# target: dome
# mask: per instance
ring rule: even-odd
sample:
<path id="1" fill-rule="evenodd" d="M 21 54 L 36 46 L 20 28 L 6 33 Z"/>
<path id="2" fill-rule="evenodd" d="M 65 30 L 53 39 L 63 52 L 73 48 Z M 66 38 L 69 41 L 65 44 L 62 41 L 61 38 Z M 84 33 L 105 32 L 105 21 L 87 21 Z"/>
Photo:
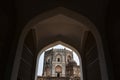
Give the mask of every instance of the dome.
<path id="1" fill-rule="evenodd" d="M 67 64 L 70 66 L 77 66 L 77 63 L 73 60 L 72 60 Z"/>

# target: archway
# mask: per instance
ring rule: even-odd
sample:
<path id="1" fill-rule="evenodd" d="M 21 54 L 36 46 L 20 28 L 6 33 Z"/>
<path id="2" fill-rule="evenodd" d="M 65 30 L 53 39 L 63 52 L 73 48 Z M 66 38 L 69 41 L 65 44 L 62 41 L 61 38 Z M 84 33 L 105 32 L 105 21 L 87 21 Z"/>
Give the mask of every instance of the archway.
<path id="1" fill-rule="evenodd" d="M 65 38 L 69 40 L 70 38 L 71 40 L 72 41 L 68 41 L 69 45 L 70 44 L 74 46 L 79 47 L 77 50 L 81 49 L 80 48 L 79 46 L 83 47 L 82 46 L 81 44 L 84 40 L 84 33 L 86 31 L 90 31 L 93 35 L 96 41 L 98 51 L 98 55 L 99 59 L 100 69 L 101 79 L 104 80 L 108 80 L 107 69 L 106 70 L 106 65 L 104 57 L 104 53 L 101 39 L 100 35 L 95 26 L 85 17 L 81 15 L 67 9 L 63 8 L 57 8 L 55 9 L 40 15 L 35 18 L 28 23 L 23 30 L 23 31 L 20 37 L 18 44 L 18 46 L 15 59 L 14 62 L 13 69 L 12 73 L 11 80 L 16 80 L 17 78 L 18 73 L 20 64 L 20 60 L 22 52 L 24 41 L 27 34 L 29 30 L 33 28 L 34 29 L 37 30 L 38 28 L 36 29 L 36 26 L 43 26 L 45 27 L 50 26 L 54 26 L 52 25 L 56 26 L 56 24 L 52 24 L 54 22 L 51 22 L 50 21 L 56 21 L 56 18 L 58 22 L 64 21 L 63 22 L 63 24 L 60 23 L 57 23 L 57 25 L 61 26 L 65 25 L 63 26 L 68 26 L 70 27 L 62 28 L 64 27 L 60 28 L 59 26 L 59 32 L 56 33 L 57 32 L 53 31 L 54 33 L 51 34 L 55 34 L 52 37 L 48 36 L 45 35 L 42 31 L 46 30 L 42 27 L 41 28 L 41 33 L 43 34 L 39 35 L 42 37 L 39 38 L 44 40 L 42 41 L 41 39 L 41 41 L 46 44 L 38 43 L 36 44 L 40 44 L 42 45 L 38 45 L 37 50 L 41 49 L 41 48 L 50 43 L 55 41 L 60 40 L 61 40 L 62 42 L 61 37 L 58 36 L 62 36 L 62 40 L 65 36 Z M 85 29 L 84 30 L 83 34 L 80 34 L 81 29 Z M 57 28 L 53 27 L 51 27 L 51 30 L 55 30 Z M 75 36 L 74 39 L 71 39 L 70 35 Z M 75 33 L 73 34 L 72 35 L 73 31 L 72 33 L 73 29 Z M 69 31 L 65 29 L 69 29 L 67 28 L 71 29 Z M 51 41 L 48 41 L 48 39 L 51 39 Z M 63 40 L 65 42 L 68 42 L 66 40 L 65 40 Z M 50 22 L 50 23 L 51 24 L 49 25 L 48 21 L 49 22 Z M 61 18 L 61 21 L 58 20 Z M 69 23 L 73 23 L 72 25 Z M 62 30 L 66 30 L 67 31 L 64 31 Z M 42 36 L 46 36 L 47 37 L 44 37 Z M 58 38 L 54 37 L 57 36 Z M 60 25 L 58 24 L 62 24 Z M 49 29 L 48 27 L 47 29 Z M 82 35 L 83 37 L 81 37 Z M 36 42 L 38 42 L 37 40 Z M 66 21 L 68 22 L 65 22 Z M 45 25 L 42 24 L 45 24 Z M 53 39 L 55 40 L 52 40 Z M 45 23 L 48 22 L 46 23 L 48 24 Z"/>
<path id="2" fill-rule="evenodd" d="M 57 77 L 60 77 L 60 73 L 62 73 L 62 67 L 59 65 L 58 64 L 55 68 L 55 70 L 57 74 L 56 78 Z"/>
<path id="3" fill-rule="evenodd" d="M 67 44 L 61 41 L 57 41 L 46 46 L 46 47 L 43 48 L 39 53 L 37 57 L 37 62 L 36 62 L 36 75 L 35 75 L 35 80 L 37 80 L 38 66 L 40 63 L 39 63 L 39 59 L 41 55 L 44 52 L 46 52 L 46 50 L 52 47 L 58 45 L 59 44 L 70 50 L 72 50 L 72 52 L 74 52 L 74 54 L 76 54 L 78 57 L 79 60 L 78 62 L 79 63 L 79 66 L 78 66 L 80 68 L 80 74 L 77 75 L 80 75 L 80 80 L 83 80 L 83 71 L 82 71 L 82 60 L 81 60 L 80 52 L 77 51 L 74 47 L 71 46 L 69 44 Z M 58 67 L 58 68 L 63 68 L 60 65 L 58 65 L 55 67 L 55 70 Z M 62 70 L 62 71 L 60 71 L 60 73 L 63 71 L 63 72 L 66 72 Z M 60 77 L 60 74 L 58 73 L 59 77 Z M 69 55 L 68 56 L 66 55 L 66 57 L 68 57 Z M 67 58 L 66 58 L 66 61 L 67 61 Z M 64 63 L 65 61 L 63 61 Z M 71 56 L 73 56 L 71 55 Z M 61 49 L 62 50 L 62 49 Z M 72 54 L 73 54 L 73 53 Z M 58 54 L 59 55 L 59 54 Z M 72 59 L 72 58 L 71 58 Z M 63 59 L 62 59 L 63 60 Z M 45 60 L 44 60 L 45 61 Z M 57 76 L 57 75 L 56 75 Z"/>

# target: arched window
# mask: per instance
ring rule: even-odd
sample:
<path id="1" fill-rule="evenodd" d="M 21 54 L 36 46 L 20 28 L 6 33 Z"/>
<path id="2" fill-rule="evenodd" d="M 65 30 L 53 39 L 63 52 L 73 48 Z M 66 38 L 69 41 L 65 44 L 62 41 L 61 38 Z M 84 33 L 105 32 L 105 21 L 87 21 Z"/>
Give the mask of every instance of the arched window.
<path id="1" fill-rule="evenodd" d="M 67 62 L 69 62 L 71 60 L 71 56 L 69 55 L 67 58 Z"/>
<path id="2" fill-rule="evenodd" d="M 48 64 L 50 61 L 50 59 L 48 59 Z"/>
<path id="3" fill-rule="evenodd" d="M 59 54 L 57 54 L 56 58 L 56 62 L 61 62 L 62 56 Z"/>
<path id="4" fill-rule="evenodd" d="M 58 58 L 57 61 L 60 62 L 60 58 Z"/>
<path id="5" fill-rule="evenodd" d="M 50 63 L 51 59 L 51 57 L 49 56 L 47 56 L 46 61 L 46 63 Z"/>

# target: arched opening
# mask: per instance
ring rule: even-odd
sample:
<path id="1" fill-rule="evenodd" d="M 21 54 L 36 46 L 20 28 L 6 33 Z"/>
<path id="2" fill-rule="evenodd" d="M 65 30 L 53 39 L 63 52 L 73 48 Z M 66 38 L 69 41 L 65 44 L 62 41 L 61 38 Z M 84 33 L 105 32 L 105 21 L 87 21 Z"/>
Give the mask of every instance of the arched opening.
<path id="1" fill-rule="evenodd" d="M 62 56 L 59 54 L 58 54 L 54 57 L 56 57 L 56 61 L 59 62 L 63 61 L 62 60 Z"/>
<path id="2" fill-rule="evenodd" d="M 56 41 L 58 42 L 55 42 L 47 46 L 40 51 L 38 55 L 37 60 L 38 60 L 36 64 L 37 64 L 36 69 L 36 74 L 37 72 L 36 79 L 37 80 L 39 80 L 41 78 L 45 79 L 47 78 L 46 73 L 52 72 L 50 74 L 52 75 L 48 77 L 50 78 L 48 79 L 53 79 L 54 77 L 54 79 L 59 77 L 61 79 L 67 79 L 72 77 L 70 76 L 72 76 L 80 80 L 82 80 L 82 63 L 81 61 L 80 63 L 81 59 L 79 52 L 74 48 L 67 44 L 60 41 Z M 50 64 L 48 66 L 52 69 L 48 72 L 45 72 L 45 68 L 46 66 L 45 61 L 47 57 L 51 57 L 51 61 L 52 60 Z M 41 62 L 39 58 L 41 58 L 41 55 L 44 54 L 44 55 L 43 61 L 45 62 Z M 43 69 L 41 74 L 39 74 L 39 70 L 42 69 L 41 66 L 43 63 Z M 71 61 L 67 62 L 69 56 L 71 56 L 70 59 L 70 60 Z M 58 62 L 58 59 L 62 60 L 60 61 L 62 62 Z M 70 49 L 71 48 L 73 49 Z"/>
<path id="3" fill-rule="evenodd" d="M 97 44 L 95 39 L 92 33 L 88 31 L 86 35 L 85 44 L 84 42 L 83 48 L 84 58 L 85 58 L 86 72 L 87 80 L 102 80 L 101 77 L 100 65 L 99 62 L 100 62 L 99 57 Z"/>
<path id="4" fill-rule="evenodd" d="M 25 39 L 23 46 L 22 53 L 20 59 L 20 63 L 17 77 L 17 80 L 31 79 L 30 75 L 33 75 L 34 71 L 33 73 L 33 69 L 32 65 L 34 65 L 34 54 L 36 51 L 35 39 L 34 34 L 35 34 L 33 29 L 31 29 L 28 33 Z"/>
<path id="5" fill-rule="evenodd" d="M 67 56 L 67 61 L 68 63 L 71 59 L 71 56 L 69 56 L 71 55 Z"/>
<path id="6" fill-rule="evenodd" d="M 57 65 L 55 69 L 55 70 L 57 74 L 56 78 L 57 77 L 61 77 L 61 75 L 60 75 L 62 72 L 62 67 L 58 65 Z"/>
<path id="7" fill-rule="evenodd" d="M 31 74 L 29 74 L 29 79 L 28 77 L 23 79 L 29 80 L 34 78 L 34 76 L 38 73 L 33 73 L 35 72 L 35 67 L 37 67 L 35 64 L 36 60 L 38 61 L 37 58 L 37 56 L 40 49 L 42 53 L 46 48 L 44 50 L 43 47 L 47 46 L 47 49 L 48 48 L 55 45 L 56 44 L 61 43 L 66 46 L 78 53 L 81 51 L 81 58 L 79 58 L 83 60 L 79 60 L 84 64 L 82 65 L 81 63 L 81 67 L 79 67 L 83 69 L 80 69 L 83 74 L 81 78 L 81 80 L 85 79 L 87 78 L 88 80 L 91 79 L 95 80 L 94 76 L 90 76 L 92 72 L 93 71 L 94 72 L 98 70 L 99 72 L 97 77 L 99 78 L 99 76 L 101 80 L 108 80 L 108 78 L 104 54 L 102 43 L 100 35 L 95 26 L 85 17 L 81 15 L 67 9 L 63 8 L 58 8 L 56 9 L 46 13 L 38 16 L 34 19 L 29 22 L 27 26 L 24 28 L 19 40 L 18 46 L 14 63 L 13 68 L 11 79 L 12 80 L 16 80 L 17 78 L 18 77 L 18 79 L 21 79 L 21 77 L 20 68 L 22 72 L 24 70 L 21 68 L 21 64 L 23 64 L 21 60 L 22 54 L 22 52 L 24 48 L 23 46 L 28 33 L 32 29 L 34 29 L 36 33 L 35 35 L 36 37 L 35 43 L 36 41 L 34 48 L 36 49 L 33 55 L 34 55 L 34 58 L 32 58 L 33 62 L 32 69 L 30 69 L 30 70 L 32 74 L 32 78 L 31 79 Z M 84 48 L 84 47 L 89 45 L 85 44 L 88 43 L 90 44 L 88 36 L 85 35 L 86 30 L 87 31 L 91 33 L 88 34 L 92 34 L 92 36 L 94 39 L 96 45 L 97 51 L 97 55 L 98 61 L 97 65 L 93 65 L 91 69 L 87 63 L 89 63 L 89 61 L 86 55 L 90 51 Z M 26 74 L 22 74 L 22 76 L 27 76 L 25 75 L 29 73 L 27 72 L 26 72 Z M 51 44 L 52 43 L 56 41 L 58 41 L 58 43 Z M 98 68 L 94 71 L 93 68 L 96 67 Z M 90 54 L 90 56 L 94 57 L 94 55 Z M 70 46 L 74 46 L 76 48 L 74 48 Z M 66 43 L 59 42 L 62 41 Z M 80 54 L 77 55 L 80 57 Z M 20 73 L 20 78 L 18 76 L 19 76 Z M 29 43 L 29 38 L 28 41 Z M 64 44 L 67 43 L 69 44 Z M 32 64 L 31 62 L 30 65 Z M 57 25 L 57 29 L 56 27 Z M 50 43 L 51 45 L 49 45 Z M 89 47 L 88 49 L 90 49 Z M 93 70 L 91 71 L 89 70 Z M 89 41 L 86 41 L 87 40 Z M 36 68 L 37 69 L 39 68 Z"/>
<path id="8" fill-rule="evenodd" d="M 60 62 L 60 58 L 58 58 L 57 61 Z"/>

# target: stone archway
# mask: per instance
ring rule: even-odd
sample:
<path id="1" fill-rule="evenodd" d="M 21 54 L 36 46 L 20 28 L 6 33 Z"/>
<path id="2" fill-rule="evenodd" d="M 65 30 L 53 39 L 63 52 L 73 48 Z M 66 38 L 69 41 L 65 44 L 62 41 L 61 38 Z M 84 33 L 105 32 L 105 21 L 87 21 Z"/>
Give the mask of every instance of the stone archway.
<path id="1" fill-rule="evenodd" d="M 35 80 L 37 80 L 37 76 L 38 68 L 39 59 L 41 55 L 45 50 L 57 45 L 60 44 L 74 51 L 77 55 L 79 59 L 80 65 L 80 71 L 81 75 L 80 73 L 81 79 L 82 80 L 83 80 L 83 72 L 82 65 L 82 61 L 81 57 L 80 52 L 79 52 L 73 47 L 72 46 L 61 41 L 57 41 L 55 42 L 54 42 L 48 45 L 43 48 L 42 48 L 37 56 L 36 69 Z M 59 64 L 58 67 L 60 67 Z M 58 53 L 58 55 L 59 55 L 59 54 Z M 56 67 L 57 67 L 57 66 L 56 65 Z"/>
<path id="2" fill-rule="evenodd" d="M 44 21 L 42 20 L 47 20 L 49 18 L 54 17 L 53 19 L 57 18 L 53 16 L 55 16 L 58 15 L 56 16 L 60 18 L 62 15 L 62 17 L 67 19 L 65 20 L 70 20 L 70 22 L 69 23 L 73 21 L 74 21 L 74 23 L 87 29 L 84 30 L 89 30 L 93 35 L 95 38 L 98 50 L 98 56 L 100 61 L 99 64 L 100 64 L 101 78 L 103 80 L 108 80 L 108 78 L 106 66 L 104 55 L 104 53 L 101 39 L 100 35 L 96 28 L 92 23 L 93 22 L 88 21 L 90 20 L 85 17 L 79 14 L 64 8 L 58 7 L 60 8 L 57 8 L 48 12 L 41 14 L 37 16 L 27 24 L 23 30 L 23 31 L 19 39 L 18 45 L 16 53 L 16 56 L 14 62 L 12 73 L 11 80 L 16 80 L 17 78 L 19 67 L 20 63 L 20 59 L 21 55 L 24 42 L 25 38 L 27 34 L 30 29 L 35 28 L 36 25 L 40 25 L 38 24 L 43 21 L 44 24 Z M 76 32 L 78 33 L 74 35 L 77 35 L 79 34 L 79 31 Z M 81 40 L 80 44 L 82 42 Z M 39 51 L 39 46 L 38 49 Z M 51 43 L 50 41 L 49 43 Z"/>

